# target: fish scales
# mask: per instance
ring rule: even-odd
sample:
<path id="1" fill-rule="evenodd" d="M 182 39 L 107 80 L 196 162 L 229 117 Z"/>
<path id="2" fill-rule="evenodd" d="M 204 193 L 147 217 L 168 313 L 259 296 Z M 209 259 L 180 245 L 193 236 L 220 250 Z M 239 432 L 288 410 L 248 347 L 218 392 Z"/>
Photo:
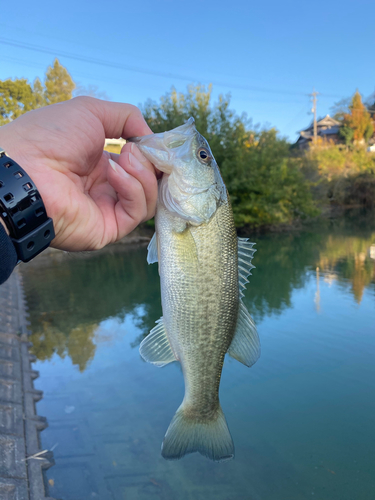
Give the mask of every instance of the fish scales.
<path id="1" fill-rule="evenodd" d="M 157 221 L 160 243 L 160 269 L 163 311 L 167 335 L 178 360 L 182 364 L 186 386 L 185 401 L 189 409 L 189 414 L 198 418 L 217 411 L 219 402 L 218 394 L 221 372 L 225 354 L 233 338 L 238 311 L 238 288 L 237 239 L 229 204 L 223 204 L 208 223 L 196 227 L 192 226 L 180 234 L 175 235 L 169 226 L 174 223 L 164 209 L 158 210 Z M 207 359 L 211 359 L 212 363 L 207 363 Z"/>
<path id="2" fill-rule="evenodd" d="M 224 461 L 234 457 L 234 445 L 219 400 L 219 388 L 225 353 L 248 366 L 254 365 L 260 354 L 259 338 L 253 321 L 242 301 L 243 291 L 252 268 L 253 244 L 237 238 L 228 194 L 207 141 L 196 131 L 193 119 L 189 119 L 187 123 L 171 131 L 133 139 L 143 153 L 164 175 L 160 181 L 156 217 L 156 231 L 148 247 L 148 263 L 159 262 L 163 316 L 141 344 L 140 353 L 145 360 L 160 367 L 174 361 L 180 361 L 185 381 L 185 396 L 166 433 L 162 447 L 162 456 L 168 459 L 177 459 L 196 451 L 215 461 Z"/>

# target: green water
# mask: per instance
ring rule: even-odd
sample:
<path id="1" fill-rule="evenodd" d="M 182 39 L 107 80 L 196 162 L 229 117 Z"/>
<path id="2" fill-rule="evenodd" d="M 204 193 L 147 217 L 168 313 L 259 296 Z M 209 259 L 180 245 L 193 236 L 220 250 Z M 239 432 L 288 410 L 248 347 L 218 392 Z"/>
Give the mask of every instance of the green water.
<path id="1" fill-rule="evenodd" d="M 236 447 L 236 460 L 222 464 L 213 463 L 196 453 L 176 462 L 164 461 L 160 455 L 160 446 L 170 420 L 183 398 L 183 377 L 177 362 L 160 369 L 141 361 L 138 344 L 161 314 L 160 293 L 157 266 L 146 266 L 146 248 L 130 250 L 120 245 L 99 253 L 75 256 L 59 253 L 43 256 L 21 269 L 31 313 L 32 339 L 40 377 L 34 385 L 45 392 L 37 411 L 48 418 L 49 426 L 41 435 L 43 449 L 54 449 L 56 465 L 45 473 L 50 495 L 65 500 L 109 499 L 247 500 L 373 500 L 375 496 L 375 230 L 374 215 L 330 221 L 304 232 L 251 237 L 258 249 L 254 259 L 256 267 L 245 297 L 246 304 L 256 320 L 262 344 L 262 356 L 251 370 L 228 357 L 224 365 L 220 398 Z"/>

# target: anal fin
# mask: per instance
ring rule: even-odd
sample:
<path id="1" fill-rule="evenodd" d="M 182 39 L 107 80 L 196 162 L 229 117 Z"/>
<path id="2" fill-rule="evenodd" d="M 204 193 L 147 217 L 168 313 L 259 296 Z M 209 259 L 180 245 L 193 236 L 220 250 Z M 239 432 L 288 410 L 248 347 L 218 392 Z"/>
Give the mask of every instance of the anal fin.
<path id="1" fill-rule="evenodd" d="M 177 360 L 173 352 L 168 338 L 166 332 L 162 317 L 156 322 L 156 326 L 152 329 L 150 333 L 142 342 L 139 350 L 141 355 L 144 360 L 157 366 L 162 367 L 169 363 Z"/>
<path id="2" fill-rule="evenodd" d="M 228 350 L 228 354 L 235 359 L 249 367 L 253 365 L 258 359 L 260 355 L 260 342 L 256 327 L 246 307 L 240 299 L 239 310 L 236 329 L 234 337 Z"/>

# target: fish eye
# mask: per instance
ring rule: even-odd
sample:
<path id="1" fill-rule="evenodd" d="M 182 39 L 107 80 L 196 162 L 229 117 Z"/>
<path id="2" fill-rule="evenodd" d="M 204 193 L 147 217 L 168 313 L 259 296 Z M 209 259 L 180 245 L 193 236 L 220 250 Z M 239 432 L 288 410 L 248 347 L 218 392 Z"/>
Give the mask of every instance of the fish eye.
<path id="1" fill-rule="evenodd" d="M 211 156 L 208 150 L 207 149 L 202 147 L 198 150 L 197 155 L 200 160 L 206 163 L 211 159 Z"/>

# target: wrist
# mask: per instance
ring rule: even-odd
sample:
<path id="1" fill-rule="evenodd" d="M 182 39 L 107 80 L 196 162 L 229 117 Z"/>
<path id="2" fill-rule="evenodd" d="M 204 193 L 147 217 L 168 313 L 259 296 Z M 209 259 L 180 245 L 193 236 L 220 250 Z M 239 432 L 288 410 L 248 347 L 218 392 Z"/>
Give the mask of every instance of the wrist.
<path id="1" fill-rule="evenodd" d="M 25 141 L 23 137 L 18 133 L 17 128 L 15 122 L 11 122 L 7 124 L 0 127 L 0 148 L 4 150 L 8 156 L 18 163 L 26 170 L 28 169 L 27 164 L 27 158 L 22 152 L 23 148 L 24 150 Z"/>

